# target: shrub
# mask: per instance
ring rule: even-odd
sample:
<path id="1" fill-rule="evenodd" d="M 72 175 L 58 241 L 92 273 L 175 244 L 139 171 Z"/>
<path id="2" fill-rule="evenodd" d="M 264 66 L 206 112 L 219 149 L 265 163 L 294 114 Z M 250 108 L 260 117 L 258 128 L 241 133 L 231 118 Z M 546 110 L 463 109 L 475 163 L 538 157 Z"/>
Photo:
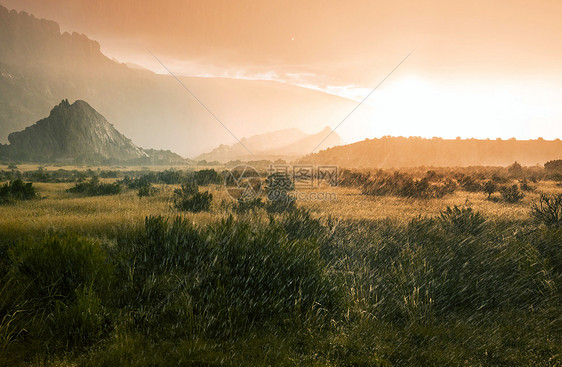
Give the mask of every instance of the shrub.
<path id="1" fill-rule="evenodd" d="M 554 279 L 546 261 L 540 257 L 538 250 L 526 237 L 518 238 L 505 236 L 492 225 L 486 227 L 484 217 L 469 208 L 452 208 L 446 210 L 435 218 L 417 218 L 406 226 L 391 225 L 376 245 L 367 250 L 366 263 L 358 262 L 354 279 L 358 278 L 364 267 L 366 272 L 361 281 L 352 285 L 358 284 L 357 293 L 369 301 L 367 310 L 380 319 L 417 324 L 432 325 L 438 316 L 467 315 L 478 317 L 488 312 L 530 308 L 549 304 Z"/>
<path id="2" fill-rule="evenodd" d="M 415 179 L 408 175 L 396 171 L 392 176 L 379 171 L 376 176 L 363 185 L 363 194 L 380 196 L 387 195 L 395 195 L 404 197 L 425 199 L 432 198 L 440 198 L 455 191 L 456 187 L 456 183 L 452 179 L 439 177 L 432 171 L 428 171 L 425 177 L 419 179 Z"/>
<path id="3" fill-rule="evenodd" d="M 339 185 L 343 187 L 361 187 L 367 182 L 369 178 L 369 174 L 353 171 L 347 169 L 343 169 L 340 175 L 339 181 Z"/>
<path id="4" fill-rule="evenodd" d="M 182 184 L 181 188 L 174 190 L 174 205 L 177 209 L 187 211 L 193 212 L 208 211 L 210 208 L 213 196 L 207 191 L 203 192 L 199 192 L 198 185 L 192 181 Z"/>
<path id="5" fill-rule="evenodd" d="M 470 175 L 467 175 L 460 173 L 456 175 L 456 180 L 463 190 L 470 192 L 477 192 L 481 190 L 481 185 L 475 177 Z"/>
<path id="6" fill-rule="evenodd" d="M 529 185 L 527 179 L 523 178 L 525 179 L 520 180 L 519 185 L 521 190 L 525 191 L 530 192 L 534 191 L 535 189 L 533 186 Z"/>
<path id="7" fill-rule="evenodd" d="M 100 183 L 98 178 L 95 176 L 90 179 L 90 182 L 81 182 L 77 183 L 66 191 L 73 193 L 81 194 L 87 196 L 92 196 L 115 195 L 121 193 L 122 189 L 121 185 L 118 183 Z"/>
<path id="8" fill-rule="evenodd" d="M 442 226 L 454 232 L 468 233 L 474 235 L 481 233 L 483 226 L 486 221 L 480 212 L 474 212 L 472 208 L 468 207 L 462 207 L 460 208 L 455 205 L 454 207 L 447 207 L 446 210 L 442 211 L 438 217 Z"/>
<path id="9" fill-rule="evenodd" d="M 266 188 L 265 186 L 267 196 L 269 200 L 266 206 L 267 211 L 271 213 L 281 213 L 293 210 L 296 206 L 296 197 L 290 194 L 294 189 L 294 184 L 290 177 L 285 173 L 273 173 L 268 176 L 265 181 Z"/>
<path id="10" fill-rule="evenodd" d="M 138 190 L 137 195 L 141 198 L 143 197 L 147 197 L 152 196 L 158 192 L 158 189 L 153 186 L 148 181 L 138 188 Z"/>
<path id="11" fill-rule="evenodd" d="M 37 196 L 35 189 L 31 183 L 24 183 L 21 179 L 17 179 L 1 186 L 0 187 L 0 204 L 12 203 L 18 200 L 30 200 L 36 198 Z"/>
<path id="12" fill-rule="evenodd" d="M 213 169 L 205 169 L 197 171 L 192 173 L 192 178 L 198 185 L 202 186 L 206 186 L 210 184 L 220 184 L 223 180 L 221 175 Z"/>
<path id="13" fill-rule="evenodd" d="M 500 192 L 504 200 L 509 203 L 517 203 L 522 199 L 524 198 L 525 194 L 519 190 L 518 186 L 515 184 L 511 186 L 505 186 L 500 188 Z"/>
<path id="14" fill-rule="evenodd" d="M 504 175 L 499 173 L 493 173 L 491 177 L 492 181 L 493 181 L 499 184 L 505 184 L 510 182 L 510 179 Z"/>
<path id="15" fill-rule="evenodd" d="M 265 203 L 263 202 L 261 198 L 244 198 L 242 195 L 237 201 L 237 205 L 235 210 L 239 213 L 245 213 L 265 207 Z"/>
<path id="16" fill-rule="evenodd" d="M 492 194 L 493 194 L 498 191 L 498 187 L 497 183 L 491 180 L 488 180 L 482 187 L 482 191 L 487 194 L 488 194 L 488 197 L 486 198 L 490 199 Z"/>
<path id="17" fill-rule="evenodd" d="M 562 226 L 562 194 L 554 194 L 550 195 L 546 194 L 541 194 L 540 198 L 538 202 L 534 202 L 531 206 L 531 213 L 534 218 L 540 222 L 544 223 L 548 226 Z"/>
<path id="18" fill-rule="evenodd" d="M 553 160 L 545 163 L 544 166 L 545 169 L 548 173 L 555 174 L 557 173 L 562 174 L 562 159 L 558 159 L 560 160 Z"/>
<path id="19" fill-rule="evenodd" d="M 521 178 L 523 175 L 523 168 L 518 162 L 514 162 L 513 164 L 508 167 L 508 173 L 510 177 L 517 178 Z"/>
<path id="20" fill-rule="evenodd" d="M 323 232 L 323 228 L 319 220 L 312 217 L 309 211 L 303 208 L 298 208 L 290 211 L 281 218 L 280 222 L 286 232 L 288 237 L 290 240 L 297 239 L 306 239 L 319 238 Z"/>

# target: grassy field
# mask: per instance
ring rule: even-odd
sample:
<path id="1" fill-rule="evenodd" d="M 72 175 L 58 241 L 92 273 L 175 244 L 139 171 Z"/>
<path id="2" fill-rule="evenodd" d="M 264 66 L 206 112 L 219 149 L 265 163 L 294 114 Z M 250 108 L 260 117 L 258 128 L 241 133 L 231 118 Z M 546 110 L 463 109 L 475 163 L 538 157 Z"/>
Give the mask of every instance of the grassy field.
<path id="1" fill-rule="evenodd" d="M 213 195 L 210 209 L 196 212 L 177 209 L 173 193 L 181 185 L 153 183 L 157 191 L 149 197 L 139 197 L 137 190 L 124 188 L 118 195 L 86 196 L 66 191 L 76 183 L 34 182 L 39 198 L 0 206 L 0 365 L 195 365 L 302 365 L 335 366 L 451 365 L 562 366 L 562 227 L 542 224 L 531 217 L 531 206 L 543 193 L 561 194 L 562 188 L 551 180 L 538 180 L 519 202 L 509 203 L 502 199 L 488 200 L 484 192 L 470 192 L 459 188 L 440 198 L 410 198 L 393 195 L 366 195 L 360 187 L 349 186 L 300 191 L 305 198 L 321 191 L 333 193 L 330 200 L 297 200 L 296 208 L 279 213 L 269 212 L 267 205 L 241 211 L 219 183 L 198 187 Z M 115 178 L 101 178 L 100 183 L 113 183 Z"/>

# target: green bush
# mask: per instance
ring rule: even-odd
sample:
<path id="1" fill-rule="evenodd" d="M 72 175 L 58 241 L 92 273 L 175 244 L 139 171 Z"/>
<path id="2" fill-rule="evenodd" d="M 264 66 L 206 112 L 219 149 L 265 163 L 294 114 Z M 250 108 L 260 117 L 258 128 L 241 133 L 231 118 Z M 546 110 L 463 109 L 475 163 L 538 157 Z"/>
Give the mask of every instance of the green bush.
<path id="1" fill-rule="evenodd" d="M 531 205 L 531 215 L 537 220 L 549 226 L 562 226 L 562 194 L 541 194 L 540 199 Z"/>
<path id="2" fill-rule="evenodd" d="M 397 172 L 392 175 L 380 171 L 362 186 L 362 193 L 368 195 L 382 196 L 387 195 L 394 195 L 403 197 L 424 199 L 435 198 L 439 198 L 452 193 L 456 190 L 456 183 L 451 179 L 440 177 L 432 171 L 428 171 L 425 176 L 419 179 L 415 179 L 409 175 Z"/>
<path id="3" fill-rule="evenodd" d="M 193 182 L 187 182 L 181 186 L 181 188 L 174 190 L 174 206 L 179 210 L 195 212 L 208 211 L 211 205 L 213 196 L 207 191 L 203 192 L 199 192 L 198 185 Z"/>
<path id="4" fill-rule="evenodd" d="M 143 197 L 149 197 L 154 195 L 159 191 L 148 182 L 146 182 L 138 188 L 137 195 L 142 198 Z"/>
<path id="5" fill-rule="evenodd" d="M 219 184 L 223 182 L 223 179 L 221 175 L 213 169 L 204 169 L 196 171 L 191 174 L 191 179 L 195 181 L 198 185 L 202 186 L 206 186 L 210 184 Z"/>
<path id="6" fill-rule="evenodd" d="M 115 195 L 121 193 L 122 189 L 121 185 L 118 183 L 100 183 L 98 178 L 94 176 L 87 182 L 78 182 L 72 187 L 67 190 L 68 192 L 73 193 L 81 194 L 87 196 L 92 196 Z"/>
<path id="7" fill-rule="evenodd" d="M 499 188 L 496 182 L 491 180 L 488 180 L 482 187 L 482 191 L 488 195 L 487 198 L 489 200 L 491 199 L 491 195 L 498 191 Z"/>
<path id="8" fill-rule="evenodd" d="M 470 192 L 476 192 L 481 191 L 482 187 L 480 182 L 479 182 L 477 178 L 472 175 L 466 175 L 462 173 L 459 173 L 455 175 L 456 180 L 463 190 Z"/>
<path id="9" fill-rule="evenodd" d="M 265 207 L 265 203 L 263 202 L 261 198 L 246 198 L 242 196 L 237 200 L 237 204 L 235 208 L 236 212 L 243 214 L 251 211 L 260 209 Z"/>
<path id="10" fill-rule="evenodd" d="M 509 203 L 517 203 L 523 199 L 525 195 L 523 192 L 521 192 L 516 184 L 515 184 L 511 186 L 505 186 L 500 188 L 500 192 L 504 200 L 505 201 Z"/>
<path id="11" fill-rule="evenodd" d="M 268 198 L 268 202 L 265 209 L 270 213 L 282 213 L 291 211 L 296 208 L 296 197 L 292 193 L 295 188 L 293 180 L 285 172 L 278 172 L 269 175 L 265 181 L 265 190 Z"/>
<path id="12" fill-rule="evenodd" d="M 0 187 L 0 204 L 6 204 L 21 200 L 29 200 L 37 198 L 37 194 L 34 187 L 33 187 L 32 183 L 24 183 L 21 179 L 17 179 L 1 186 Z"/>
<path id="13" fill-rule="evenodd" d="M 440 214 L 438 218 L 443 227 L 450 230 L 454 233 L 468 233 L 474 235 L 480 234 L 486 221 L 480 212 L 475 212 L 469 207 L 459 207 L 455 205 L 454 207 L 448 207 L 443 211 Z"/>

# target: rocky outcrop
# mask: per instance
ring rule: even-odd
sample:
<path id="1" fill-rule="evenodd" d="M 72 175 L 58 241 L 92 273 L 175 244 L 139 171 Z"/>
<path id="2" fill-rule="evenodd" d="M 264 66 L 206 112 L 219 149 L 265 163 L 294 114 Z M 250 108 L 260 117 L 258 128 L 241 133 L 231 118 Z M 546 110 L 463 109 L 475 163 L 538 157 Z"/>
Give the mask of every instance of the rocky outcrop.
<path id="1" fill-rule="evenodd" d="M 71 160 L 86 162 L 91 161 L 127 161 L 148 156 L 144 151 L 119 132 L 100 114 L 85 101 L 78 100 L 71 104 L 67 100 L 63 100 L 60 104 L 54 107 L 48 116 L 22 131 L 11 133 L 8 137 L 10 145 L 3 149 L 11 158 L 25 161 L 48 162 Z"/>

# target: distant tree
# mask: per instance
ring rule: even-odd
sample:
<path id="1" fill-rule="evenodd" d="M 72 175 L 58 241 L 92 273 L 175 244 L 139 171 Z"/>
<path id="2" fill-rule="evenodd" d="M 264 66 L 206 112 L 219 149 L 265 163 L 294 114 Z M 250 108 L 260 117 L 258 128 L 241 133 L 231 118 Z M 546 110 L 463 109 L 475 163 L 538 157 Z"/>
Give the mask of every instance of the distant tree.
<path id="1" fill-rule="evenodd" d="M 514 162 L 511 166 L 508 167 L 508 174 L 512 177 L 521 177 L 523 174 L 523 168 L 518 162 Z"/>
<path id="2" fill-rule="evenodd" d="M 562 173 L 562 159 L 558 159 L 560 160 L 553 160 L 546 163 L 544 165 L 545 170 L 546 170 L 550 173 Z"/>
<path id="3" fill-rule="evenodd" d="M 14 170 L 18 169 L 17 165 L 13 162 L 11 162 L 10 164 L 9 162 L 8 169 Z"/>

